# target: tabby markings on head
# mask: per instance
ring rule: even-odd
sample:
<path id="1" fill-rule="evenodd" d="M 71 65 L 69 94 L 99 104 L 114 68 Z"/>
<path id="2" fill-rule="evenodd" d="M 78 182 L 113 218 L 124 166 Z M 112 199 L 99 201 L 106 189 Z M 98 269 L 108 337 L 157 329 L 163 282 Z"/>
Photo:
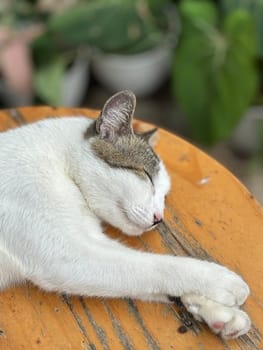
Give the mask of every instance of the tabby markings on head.
<path id="1" fill-rule="evenodd" d="M 112 167 L 126 168 L 135 172 L 140 176 L 147 176 L 151 179 L 159 172 L 159 159 L 148 142 L 150 138 L 156 131 L 156 128 L 152 131 L 139 135 L 135 134 L 132 127 L 132 120 L 136 102 L 134 94 L 129 91 L 123 91 L 114 95 L 106 102 L 100 115 L 96 121 L 90 125 L 85 134 L 85 138 L 91 138 L 91 147 L 96 155 Z"/>

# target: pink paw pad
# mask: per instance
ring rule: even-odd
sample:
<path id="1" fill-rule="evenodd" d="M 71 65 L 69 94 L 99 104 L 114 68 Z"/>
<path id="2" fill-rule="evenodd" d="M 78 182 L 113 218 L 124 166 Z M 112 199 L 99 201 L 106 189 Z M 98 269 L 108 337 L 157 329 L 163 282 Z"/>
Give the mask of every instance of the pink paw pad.
<path id="1" fill-rule="evenodd" d="M 234 331 L 228 334 L 225 335 L 228 337 L 232 337 L 236 336 L 239 332 L 237 329 L 236 331 Z"/>
<path id="2" fill-rule="evenodd" d="M 212 327 L 217 330 L 221 330 L 225 325 L 225 323 L 221 321 L 219 321 L 214 323 L 213 322 Z"/>

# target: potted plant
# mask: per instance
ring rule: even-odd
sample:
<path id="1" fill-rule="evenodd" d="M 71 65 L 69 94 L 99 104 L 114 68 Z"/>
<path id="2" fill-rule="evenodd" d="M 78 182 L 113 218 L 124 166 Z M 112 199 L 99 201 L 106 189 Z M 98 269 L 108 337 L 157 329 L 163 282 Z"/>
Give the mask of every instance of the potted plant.
<path id="1" fill-rule="evenodd" d="M 31 1 L 22 0 L 19 2 L 12 0 L 2 0 L 0 6 L 0 70 L 1 75 L 0 84 L 0 101 L 4 105 L 14 106 L 24 104 L 31 104 L 33 99 L 33 65 L 30 53 L 30 43 L 42 30 L 40 18 L 34 10 Z"/>
<path id="2" fill-rule="evenodd" d="M 146 95 L 157 89 L 168 75 L 174 45 L 176 44 L 178 33 L 178 19 L 176 10 L 169 0 L 96 0 L 98 1 L 83 2 L 80 6 L 73 8 L 54 18 L 49 22 L 45 36 L 38 40 L 38 45 L 42 40 L 42 47 L 46 47 L 43 52 L 52 51 L 54 47 L 61 46 L 69 49 L 78 45 L 88 45 L 91 50 L 92 69 L 95 75 L 100 82 L 112 90 L 131 89 L 138 95 Z"/>
<path id="3" fill-rule="evenodd" d="M 94 46 L 95 49 L 92 56 L 92 68 L 95 76 L 99 82 L 110 90 L 115 91 L 123 89 L 131 89 L 138 96 L 146 96 L 154 92 L 160 87 L 170 74 L 173 53 L 179 34 L 179 18 L 175 6 L 169 1 L 154 1 L 141 0 L 137 1 L 124 1 L 120 7 L 116 2 L 112 2 L 109 9 L 106 20 L 101 22 L 101 34 Z"/>
<path id="4" fill-rule="evenodd" d="M 206 145 L 210 145 L 229 138 L 232 132 L 246 111 L 256 94 L 258 85 L 256 61 L 257 45 L 252 17 L 248 12 L 242 9 L 237 9 L 226 14 L 222 14 L 213 1 L 204 0 L 197 1 L 191 0 L 182 0 L 179 7 L 179 11 L 182 22 L 182 34 L 177 49 L 173 65 L 173 90 L 175 97 L 190 125 L 192 134 L 195 140 Z"/>
<path id="5" fill-rule="evenodd" d="M 0 59 L 0 70 L 2 78 L 0 81 L 0 94 L 2 98 L 2 104 L 10 107 L 13 106 L 31 104 L 37 101 L 54 105 L 62 104 L 65 105 L 77 105 L 79 104 L 88 83 L 89 64 L 85 54 L 86 51 L 77 47 L 72 48 L 70 52 L 65 47 L 52 47 L 50 52 L 44 52 L 40 42 L 42 37 L 48 38 L 46 35 L 51 19 L 62 16 L 60 15 L 73 5 L 77 6 L 82 0 L 69 0 L 61 2 L 55 2 L 48 0 L 2 0 L 0 7 L 0 42 L 1 46 Z M 71 87 L 70 91 L 67 90 L 70 85 Z M 42 55 L 42 59 L 38 59 Z"/>
<path id="6" fill-rule="evenodd" d="M 35 39 L 31 45 L 32 54 L 35 66 L 34 85 L 38 101 L 43 101 L 53 105 L 76 106 L 80 105 L 84 98 L 89 83 L 90 67 L 88 49 L 88 42 L 67 43 L 58 39 L 60 36 L 65 37 L 67 34 L 68 18 L 67 14 L 72 14 L 73 22 L 79 19 L 73 14 L 80 9 L 84 1 L 82 0 L 67 0 L 62 2 L 49 0 L 36 0 L 40 11 L 48 15 L 45 22 L 45 29 L 42 34 Z M 85 28 L 81 28 L 73 27 L 73 33 L 88 29 L 86 24 Z M 56 31 L 56 23 L 60 24 Z"/>
<path id="7" fill-rule="evenodd" d="M 222 0 L 221 5 L 224 15 L 228 15 L 238 10 L 246 11 L 252 18 L 255 25 L 255 35 L 257 43 L 256 48 L 256 55 L 259 79 L 259 88 L 255 98 L 252 100 L 252 104 L 244 114 L 233 133 L 231 140 L 231 146 L 237 153 L 248 156 L 256 155 L 260 159 L 258 155 L 262 145 L 263 115 L 263 2 L 259 0 L 246 1 L 244 0 Z"/>

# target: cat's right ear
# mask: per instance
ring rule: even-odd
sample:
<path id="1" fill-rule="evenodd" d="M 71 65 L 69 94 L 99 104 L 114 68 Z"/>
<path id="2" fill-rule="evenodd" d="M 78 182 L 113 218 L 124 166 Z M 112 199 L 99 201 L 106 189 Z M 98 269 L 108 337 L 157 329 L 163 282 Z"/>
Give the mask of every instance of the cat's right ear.
<path id="1" fill-rule="evenodd" d="M 152 148 L 157 144 L 158 138 L 158 128 L 154 128 L 150 130 L 142 133 L 140 133 L 136 134 L 149 144 Z"/>
<path id="2" fill-rule="evenodd" d="M 100 138 L 110 142 L 114 142 L 119 136 L 133 134 L 132 124 L 132 120 L 136 104 L 136 98 L 133 92 L 126 90 L 117 93 L 110 98 L 105 104 L 103 108 L 101 113 L 96 122 L 96 131 Z"/>

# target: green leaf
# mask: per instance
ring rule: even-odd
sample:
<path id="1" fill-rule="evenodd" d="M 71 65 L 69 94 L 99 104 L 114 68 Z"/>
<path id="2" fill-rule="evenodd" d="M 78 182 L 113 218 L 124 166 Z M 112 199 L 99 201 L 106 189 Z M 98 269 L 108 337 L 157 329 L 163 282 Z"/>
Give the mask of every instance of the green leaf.
<path id="1" fill-rule="evenodd" d="M 47 31 L 43 36 L 48 38 L 49 45 L 61 48 L 74 48 L 80 45 L 95 47 L 107 52 L 124 52 L 131 51 L 134 46 L 136 51 L 147 49 L 152 47 L 161 42 L 166 32 L 166 28 L 161 28 L 156 18 L 152 13 L 147 1 L 125 1 L 109 0 L 107 2 L 100 0 L 80 4 L 64 12 L 63 14 L 53 16 L 47 25 Z M 159 12 L 158 18 L 164 16 Z M 139 8 L 143 4 L 143 9 Z M 42 42 L 44 43 L 43 37 Z"/>
<path id="2" fill-rule="evenodd" d="M 48 104 L 54 106 L 58 106 L 61 102 L 61 98 L 62 82 L 66 66 L 65 62 L 62 58 L 58 58 L 58 59 L 45 66 L 41 66 L 36 72 L 34 78 L 34 85 L 37 96 L 39 97 Z"/>
<path id="3" fill-rule="evenodd" d="M 215 94 L 216 98 L 211 110 L 211 118 L 213 121 L 213 135 L 215 140 L 225 139 L 230 136 L 231 132 L 243 115 L 255 95 L 257 87 L 257 77 L 254 65 L 254 58 L 256 54 L 256 49 L 255 40 L 253 40 L 253 24 L 250 16 L 243 11 L 235 11 L 227 16 L 224 25 L 224 32 L 228 47 L 227 48 L 225 59 L 220 69 L 215 77 Z"/>
<path id="4" fill-rule="evenodd" d="M 215 25 L 217 21 L 217 14 L 216 9 L 214 5 L 211 1 L 207 0 L 198 0 L 200 1 L 192 0 L 185 0 L 180 3 L 179 10 L 181 14 L 184 18 L 184 21 L 189 20 L 190 22 L 197 21 L 202 21 L 206 23 L 211 25 Z"/>
<path id="5" fill-rule="evenodd" d="M 263 57 L 263 0 L 222 0 L 221 5 L 225 14 L 228 14 L 235 11 L 239 9 L 247 11 L 251 16 L 252 16 L 255 27 L 255 33 L 257 41 L 257 53 L 262 59 Z"/>
<path id="6" fill-rule="evenodd" d="M 175 55 L 173 69 L 173 90 L 177 100 L 189 122 L 193 136 L 196 140 L 205 144 L 212 144 L 229 137 L 233 129 L 242 117 L 254 96 L 257 88 L 257 78 L 254 63 L 256 52 L 256 45 L 252 17 L 245 11 L 236 11 L 227 15 L 222 24 L 222 28 L 218 28 L 214 17 L 213 22 L 209 16 L 196 16 L 196 11 L 190 10 L 183 7 L 183 31 L 179 45 Z M 199 6 L 204 3 L 204 9 L 208 8 L 206 2 L 200 1 Z M 185 0 L 189 4 L 191 0 Z M 199 8 L 199 13 L 203 12 Z"/>

